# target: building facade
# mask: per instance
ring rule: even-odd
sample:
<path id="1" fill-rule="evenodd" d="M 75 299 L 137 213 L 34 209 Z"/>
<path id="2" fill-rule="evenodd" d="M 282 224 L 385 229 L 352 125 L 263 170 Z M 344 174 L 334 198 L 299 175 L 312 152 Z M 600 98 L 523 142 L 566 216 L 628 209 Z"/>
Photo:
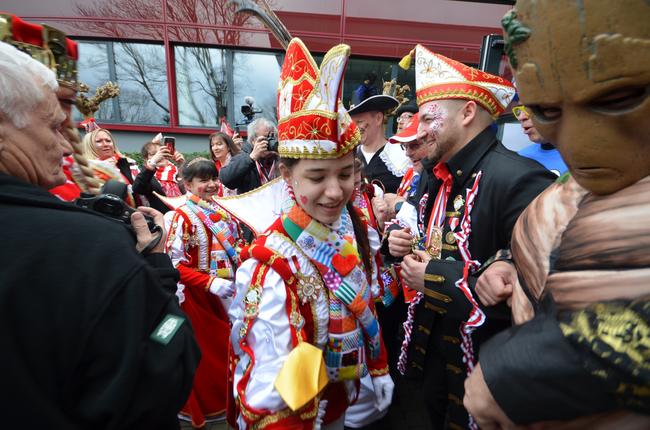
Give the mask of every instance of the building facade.
<path id="1" fill-rule="evenodd" d="M 50 0 L 46 2 L 31 0 L 2 0 L 0 10 L 16 14 L 29 21 L 48 24 L 64 31 L 79 43 L 78 78 L 90 87 L 90 93 L 107 81 L 119 83 L 121 96 L 104 103 L 96 115 L 97 122 L 113 132 L 122 151 L 136 151 L 157 133 L 176 136 L 178 149 L 185 152 L 207 151 L 207 135 L 219 127 L 219 118 L 225 115 L 230 124 L 245 130 L 247 118 L 240 112 L 248 97 L 253 97 L 255 114 L 275 118 L 276 93 L 283 52 L 279 44 L 257 19 L 247 15 L 234 14 L 234 7 L 224 0 Z M 485 34 L 500 33 L 499 22 L 510 6 L 445 0 L 406 0 L 399 2 L 384 0 L 270 0 L 269 3 L 293 36 L 300 37 L 317 57 L 339 42 L 352 46 L 352 54 L 344 84 L 344 104 L 348 107 L 351 94 L 371 71 L 378 77 L 376 85 L 381 91 L 382 83 L 395 78 L 398 84 L 409 84 L 414 89 L 414 72 L 400 70 L 396 63 L 418 43 L 457 60 L 474 65 L 479 62 L 481 42 Z"/>

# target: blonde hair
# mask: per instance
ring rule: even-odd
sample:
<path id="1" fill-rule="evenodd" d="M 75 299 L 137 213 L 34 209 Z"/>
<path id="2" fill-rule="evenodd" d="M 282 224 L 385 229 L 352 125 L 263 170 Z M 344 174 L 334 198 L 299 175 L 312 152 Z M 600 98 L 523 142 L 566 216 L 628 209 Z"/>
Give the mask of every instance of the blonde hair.
<path id="1" fill-rule="evenodd" d="M 115 153 L 119 157 L 123 157 L 118 148 L 117 147 L 116 141 L 110 131 L 106 129 L 102 128 L 98 128 L 88 133 L 84 136 L 82 141 L 84 152 L 85 157 L 91 160 L 98 160 L 100 159 L 97 152 L 97 149 L 94 142 L 97 135 L 101 132 L 106 133 L 112 140 Z"/>

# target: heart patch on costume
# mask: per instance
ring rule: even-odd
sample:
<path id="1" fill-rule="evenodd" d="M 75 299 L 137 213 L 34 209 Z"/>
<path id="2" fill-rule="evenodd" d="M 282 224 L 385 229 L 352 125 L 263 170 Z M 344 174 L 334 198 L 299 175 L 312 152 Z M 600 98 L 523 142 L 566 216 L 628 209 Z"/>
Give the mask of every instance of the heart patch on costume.
<path id="1" fill-rule="evenodd" d="M 332 259 L 332 265 L 340 275 L 345 276 L 357 265 L 358 261 L 358 257 L 354 254 L 350 254 L 345 257 L 337 253 Z"/>

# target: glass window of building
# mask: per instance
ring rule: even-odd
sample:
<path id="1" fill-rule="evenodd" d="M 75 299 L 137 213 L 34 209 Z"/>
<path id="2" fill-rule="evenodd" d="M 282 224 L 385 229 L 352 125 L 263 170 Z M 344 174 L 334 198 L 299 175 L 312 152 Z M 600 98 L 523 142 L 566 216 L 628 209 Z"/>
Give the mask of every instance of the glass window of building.
<path id="1" fill-rule="evenodd" d="M 98 122 L 109 122 L 137 124 L 169 125 L 169 102 L 167 86 L 165 55 L 163 45 L 134 43 L 79 41 L 79 58 L 78 69 L 79 79 L 90 87 L 87 97 L 92 97 L 97 87 L 111 80 L 120 86 L 120 97 L 103 102 L 95 116 Z M 82 116 L 76 111 L 76 120 Z"/>
<path id="2" fill-rule="evenodd" d="M 175 65 L 179 119 L 179 125 L 184 126 L 214 127 L 218 125 L 220 117 L 227 115 L 231 89 L 229 74 L 232 53 L 224 49 L 183 46 L 175 46 Z"/>
<path id="3" fill-rule="evenodd" d="M 255 117 L 261 116 L 276 122 L 277 92 L 283 58 L 282 54 L 254 52 L 235 52 L 233 64 L 234 92 L 234 122 L 242 128 L 253 117 L 246 118 L 242 113 L 242 107 L 246 108 L 253 100 L 252 109 Z"/>

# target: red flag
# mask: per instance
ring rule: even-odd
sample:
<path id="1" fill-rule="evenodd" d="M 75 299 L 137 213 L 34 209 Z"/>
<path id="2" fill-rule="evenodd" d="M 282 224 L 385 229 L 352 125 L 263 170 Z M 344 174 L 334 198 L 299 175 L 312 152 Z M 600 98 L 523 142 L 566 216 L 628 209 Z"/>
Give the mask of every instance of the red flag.
<path id="1" fill-rule="evenodd" d="M 231 137 L 233 136 L 235 132 L 234 131 L 229 125 L 227 121 L 225 116 L 222 116 L 220 120 L 220 132 L 224 133 Z"/>

